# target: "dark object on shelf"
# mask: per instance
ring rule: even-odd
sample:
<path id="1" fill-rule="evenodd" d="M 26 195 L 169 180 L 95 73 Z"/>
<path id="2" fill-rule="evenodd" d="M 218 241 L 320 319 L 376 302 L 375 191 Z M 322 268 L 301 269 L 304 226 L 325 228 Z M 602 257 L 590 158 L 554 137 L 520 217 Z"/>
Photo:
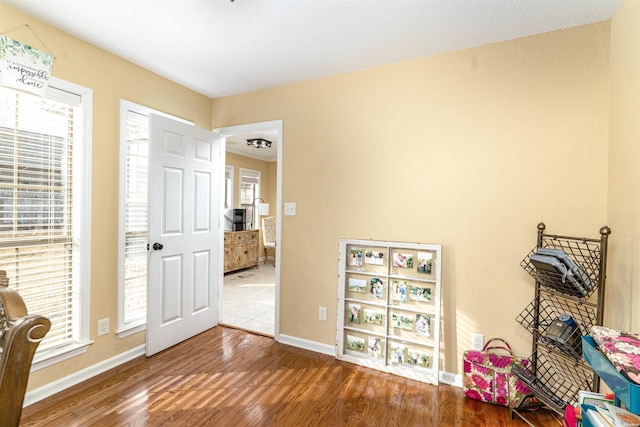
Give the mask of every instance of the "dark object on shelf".
<path id="1" fill-rule="evenodd" d="M 544 337 L 557 345 L 561 350 L 571 354 L 574 352 L 580 355 L 582 354 L 581 336 L 581 332 L 580 328 L 572 317 L 567 314 L 562 314 L 553 321 L 547 329 Z"/>
<path id="2" fill-rule="evenodd" d="M 580 266 L 579 266 L 569 257 L 565 251 L 559 249 L 539 248 L 537 252 L 541 255 L 552 256 L 556 258 L 566 266 L 569 272 L 573 277 L 578 286 L 582 287 L 585 291 L 585 295 L 593 289 L 595 285 L 593 281 L 589 277 Z"/>
<path id="3" fill-rule="evenodd" d="M 586 297 L 594 286 L 591 280 L 578 265 L 571 260 L 563 250 L 544 248 L 539 248 L 536 253 L 531 254 L 530 258 L 531 262 L 536 268 L 536 277 L 542 284 L 546 286 L 567 294 L 578 297 Z"/>
<path id="4" fill-rule="evenodd" d="M 242 208 L 234 208 L 232 209 L 225 209 L 225 215 L 224 213 L 225 223 L 225 231 L 242 231 L 245 229 L 246 217 L 246 209 Z"/>
<path id="5" fill-rule="evenodd" d="M 569 337 L 568 341 L 576 340 L 580 342 L 581 331 L 590 329 L 597 321 L 596 312 L 592 304 L 588 304 L 583 301 L 564 297 L 559 293 L 541 295 L 539 299 L 534 299 L 519 316 L 516 320 L 532 334 L 536 337 L 539 346 L 543 346 L 550 351 L 558 348 L 564 357 L 570 357 L 574 364 L 582 359 L 581 348 L 576 348 L 560 343 L 546 337 L 547 330 L 553 321 L 564 314 L 573 318 L 579 328 Z"/>

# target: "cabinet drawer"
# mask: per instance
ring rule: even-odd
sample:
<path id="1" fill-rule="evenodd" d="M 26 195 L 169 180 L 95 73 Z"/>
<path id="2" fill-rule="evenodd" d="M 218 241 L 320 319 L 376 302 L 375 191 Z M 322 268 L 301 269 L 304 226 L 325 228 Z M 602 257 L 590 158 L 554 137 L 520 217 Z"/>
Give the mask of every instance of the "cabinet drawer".
<path id="1" fill-rule="evenodd" d="M 233 244 L 233 241 L 231 233 L 224 232 L 224 246 L 229 246 Z"/>
<path id="2" fill-rule="evenodd" d="M 251 231 L 249 232 L 237 232 L 233 234 L 233 244 L 240 244 L 251 243 L 258 240 L 258 232 L 256 231 Z"/>

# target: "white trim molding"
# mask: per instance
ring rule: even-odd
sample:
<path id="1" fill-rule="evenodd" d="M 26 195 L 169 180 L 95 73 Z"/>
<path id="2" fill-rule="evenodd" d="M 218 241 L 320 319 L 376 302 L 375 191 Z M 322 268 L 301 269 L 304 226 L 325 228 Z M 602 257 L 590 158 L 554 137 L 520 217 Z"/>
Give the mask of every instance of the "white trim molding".
<path id="1" fill-rule="evenodd" d="M 74 373 L 70 375 L 28 392 L 25 396 L 23 407 L 31 405 L 62 391 L 114 368 L 145 354 L 145 344 L 137 347 Z"/>

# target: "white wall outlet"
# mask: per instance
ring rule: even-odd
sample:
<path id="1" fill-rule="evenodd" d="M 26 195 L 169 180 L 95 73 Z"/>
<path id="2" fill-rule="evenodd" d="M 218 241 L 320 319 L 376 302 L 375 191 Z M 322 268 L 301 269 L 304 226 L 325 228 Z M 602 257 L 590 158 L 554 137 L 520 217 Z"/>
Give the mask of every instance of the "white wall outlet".
<path id="1" fill-rule="evenodd" d="M 479 351 L 483 349 L 484 345 L 484 335 L 480 334 L 472 334 L 471 343 L 471 349 L 474 350 Z"/>
<path id="2" fill-rule="evenodd" d="M 109 333 L 109 318 L 105 318 L 98 321 L 98 336 L 100 336 L 105 335 Z"/>
<path id="3" fill-rule="evenodd" d="M 325 307 L 320 306 L 319 309 L 319 317 L 318 317 L 320 321 L 326 321 L 327 319 L 327 308 Z"/>

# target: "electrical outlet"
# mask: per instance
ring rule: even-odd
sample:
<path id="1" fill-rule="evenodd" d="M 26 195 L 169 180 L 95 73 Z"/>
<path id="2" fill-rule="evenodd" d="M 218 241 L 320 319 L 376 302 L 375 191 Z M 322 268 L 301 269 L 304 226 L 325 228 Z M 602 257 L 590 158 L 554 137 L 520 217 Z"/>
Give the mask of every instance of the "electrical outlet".
<path id="1" fill-rule="evenodd" d="M 327 308 L 325 307 L 320 306 L 319 309 L 319 320 L 322 321 L 326 321 L 327 319 Z"/>
<path id="2" fill-rule="evenodd" d="M 480 334 L 472 334 L 471 344 L 471 348 L 472 350 L 476 350 L 478 351 L 483 349 L 484 345 L 484 335 Z"/>
<path id="3" fill-rule="evenodd" d="M 109 318 L 105 318 L 98 321 L 98 336 L 100 336 L 105 335 L 109 333 Z"/>

